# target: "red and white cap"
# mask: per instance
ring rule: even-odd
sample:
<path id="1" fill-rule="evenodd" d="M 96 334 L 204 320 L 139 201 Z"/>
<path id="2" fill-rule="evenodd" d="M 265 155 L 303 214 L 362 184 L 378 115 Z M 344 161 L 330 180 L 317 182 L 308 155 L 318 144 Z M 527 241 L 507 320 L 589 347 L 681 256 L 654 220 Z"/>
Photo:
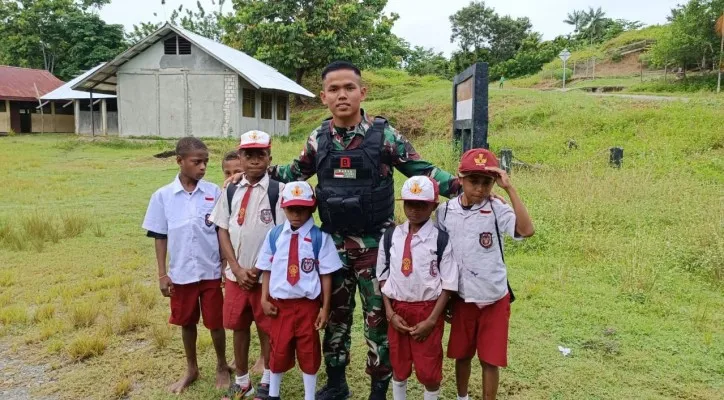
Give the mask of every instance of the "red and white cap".
<path id="1" fill-rule="evenodd" d="M 236 149 L 250 149 L 257 148 L 262 149 L 271 148 L 271 139 L 270 135 L 265 132 L 258 130 L 253 130 L 245 133 L 241 135 L 240 140 L 240 144 Z"/>
<path id="2" fill-rule="evenodd" d="M 414 176 L 405 181 L 402 188 L 400 200 L 409 201 L 419 201 L 437 203 L 439 195 L 439 186 L 436 181 L 426 176 Z"/>
<path id="3" fill-rule="evenodd" d="M 499 164 L 495 155 L 487 149 L 481 148 L 473 148 L 464 153 L 461 159 L 458 170 L 459 176 L 463 177 L 475 173 L 480 173 L 494 176 L 497 175 L 495 172 L 487 170 L 488 167 L 493 167 L 498 168 Z"/>
<path id="4" fill-rule="evenodd" d="M 305 181 L 295 181 L 286 184 L 282 192 L 282 200 L 281 207 L 283 208 L 291 206 L 303 206 L 312 207 L 316 205 L 316 199 L 311 185 Z"/>

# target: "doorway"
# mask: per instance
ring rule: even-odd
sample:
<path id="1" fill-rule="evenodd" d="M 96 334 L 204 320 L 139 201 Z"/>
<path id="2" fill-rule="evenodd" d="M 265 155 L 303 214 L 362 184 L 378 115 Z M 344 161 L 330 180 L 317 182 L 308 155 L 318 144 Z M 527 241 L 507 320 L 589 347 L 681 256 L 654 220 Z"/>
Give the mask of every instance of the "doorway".
<path id="1" fill-rule="evenodd" d="M 19 109 L 20 121 L 20 133 L 32 133 L 31 110 L 29 109 L 21 108 Z"/>

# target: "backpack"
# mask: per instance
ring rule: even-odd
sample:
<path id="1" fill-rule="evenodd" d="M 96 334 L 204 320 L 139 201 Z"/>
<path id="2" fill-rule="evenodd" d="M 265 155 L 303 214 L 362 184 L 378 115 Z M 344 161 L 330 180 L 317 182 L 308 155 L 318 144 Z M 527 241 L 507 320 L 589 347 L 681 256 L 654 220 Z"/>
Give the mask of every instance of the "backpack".
<path id="1" fill-rule="evenodd" d="M 384 275 L 384 273 L 388 272 L 390 268 L 390 251 L 392 243 L 392 237 L 396 226 L 390 226 L 385 232 L 383 236 L 383 248 L 386 256 L 385 267 L 380 275 Z M 437 267 L 439 272 L 442 258 L 444 251 L 448 244 L 449 240 L 449 235 L 448 233 L 437 228 L 438 232 L 436 247 L 437 263 Z"/>
<path id="2" fill-rule="evenodd" d="M 279 182 L 270 178 L 267 190 L 267 194 L 269 199 L 270 205 L 270 209 L 272 217 L 274 224 L 276 224 L 276 206 L 278 201 L 279 195 Z M 229 184 L 226 189 L 228 207 L 230 216 L 232 213 L 232 203 L 233 197 L 238 187 L 237 184 Z"/>
<path id="3" fill-rule="evenodd" d="M 319 254 L 321 250 L 323 237 L 322 232 L 316 225 L 311 228 L 310 233 L 311 237 L 316 270 L 319 272 Z M 276 246 L 276 242 L 280 235 L 284 225 L 278 225 L 270 230 L 269 237 L 269 244 L 271 252 L 273 257 L 277 250 Z"/>
<path id="4" fill-rule="evenodd" d="M 496 232 L 496 236 L 498 237 L 499 248 L 502 260 L 505 265 L 504 254 L 502 244 L 503 238 L 500 233 L 498 225 L 497 217 L 491 202 L 491 208 L 494 218 Z M 510 303 L 515 302 L 515 296 L 511 287 L 508 281 L 506 282 L 510 296 Z M 441 221 L 438 222 L 440 223 L 445 220 L 447 213 L 449 205 L 449 201 L 445 203 L 444 213 L 443 212 Z"/>

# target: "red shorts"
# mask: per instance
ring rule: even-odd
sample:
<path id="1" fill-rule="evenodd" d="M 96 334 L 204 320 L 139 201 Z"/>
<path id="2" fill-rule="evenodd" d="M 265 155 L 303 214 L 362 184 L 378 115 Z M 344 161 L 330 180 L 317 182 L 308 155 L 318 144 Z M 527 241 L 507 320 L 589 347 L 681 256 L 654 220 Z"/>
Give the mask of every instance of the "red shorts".
<path id="1" fill-rule="evenodd" d="M 411 335 L 398 332 L 390 323 L 388 327 L 388 333 L 390 360 L 393 372 L 393 376 L 396 381 L 402 381 L 408 379 L 412 372 L 413 363 L 417 380 L 425 386 L 431 386 L 438 385 L 442 380 L 442 369 L 443 357 L 442 340 L 444 329 L 444 318 L 440 317 L 426 341 L 417 342 Z M 413 326 L 429 317 L 435 306 L 436 301 L 418 302 L 410 302 L 392 301 L 392 307 L 395 313 L 402 317 L 409 326 Z"/>
<path id="2" fill-rule="evenodd" d="M 447 357 L 455 359 L 467 359 L 472 358 L 477 350 L 478 356 L 481 361 L 494 366 L 507 367 L 507 351 L 510 309 L 509 293 L 505 297 L 492 304 L 486 306 L 481 309 L 474 303 L 466 303 L 460 299 L 456 299 L 453 310 Z"/>
<path id="3" fill-rule="evenodd" d="M 321 364 L 321 346 L 318 332 L 314 327 L 320 308 L 320 302 L 316 300 L 304 299 L 271 300 L 277 308 L 277 316 L 270 319 L 270 369 L 272 373 L 283 373 L 293 368 L 295 363 L 295 352 L 301 371 L 307 374 L 316 374 Z"/>
<path id="4" fill-rule="evenodd" d="M 237 282 L 227 281 L 225 285 L 225 292 L 223 308 L 223 322 L 224 328 L 232 330 L 248 330 L 252 322 L 256 323 L 258 329 L 261 329 L 265 334 L 269 332 L 268 320 L 265 316 L 261 304 L 261 285 L 256 285 L 254 289 L 250 291 L 240 287 Z"/>
<path id="5" fill-rule="evenodd" d="M 215 280 L 204 280 L 197 282 L 183 285 L 179 284 L 173 284 L 173 294 L 170 299 L 171 315 L 169 319 L 169 323 L 180 326 L 198 325 L 200 315 L 203 316 L 203 322 L 205 327 L 211 330 L 219 329 L 223 329 L 222 309 L 224 300 L 221 285 L 221 279 Z"/>

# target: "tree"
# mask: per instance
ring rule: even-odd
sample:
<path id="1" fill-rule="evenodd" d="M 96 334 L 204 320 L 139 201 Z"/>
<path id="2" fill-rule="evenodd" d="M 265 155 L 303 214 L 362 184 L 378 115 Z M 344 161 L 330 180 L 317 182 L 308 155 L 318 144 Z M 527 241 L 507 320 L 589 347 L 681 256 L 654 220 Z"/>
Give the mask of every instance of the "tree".
<path id="1" fill-rule="evenodd" d="M 588 11 L 584 13 L 582 24 L 582 33 L 590 39 L 590 44 L 592 45 L 596 39 L 601 38 L 604 29 L 607 23 L 607 19 L 605 17 L 605 12 L 603 12 L 601 7 L 595 10 L 590 6 Z"/>
<path id="2" fill-rule="evenodd" d="M 721 83 L 722 61 L 724 54 L 724 10 L 721 16 L 717 20 L 715 29 L 717 33 L 720 37 L 720 43 L 719 64 L 717 70 L 718 71 L 717 86 L 717 93 L 719 93 L 721 89 Z"/>
<path id="3" fill-rule="evenodd" d="M 652 48 L 650 52 L 651 63 L 656 66 L 676 65 L 685 69 L 689 66 L 695 64 L 703 71 L 708 70 L 708 66 L 712 64 L 716 54 L 714 49 L 721 44 L 714 28 L 717 20 L 724 8 L 724 0 L 691 0 L 686 4 L 671 10 L 670 22 L 670 29 Z"/>
<path id="4" fill-rule="evenodd" d="M 0 0 L 0 7 L 0 49 L 0 64 L 6 64 L 32 68 L 45 69 L 65 80 L 72 78 L 79 73 L 115 56 L 126 47 L 123 36 L 123 27 L 119 25 L 107 25 L 94 11 L 110 1 L 104 0 Z"/>
<path id="5" fill-rule="evenodd" d="M 567 14 L 567 18 L 563 22 L 570 25 L 574 25 L 574 34 L 578 34 L 582 27 L 584 21 L 585 15 L 585 11 L 581 10 L 573 10 L 573 12 Z"/>
<path id="6" fill-rule="evenodd" d="M 491 8 L 486 7 L 483 1 L 473 1 L 467 6 L 450 16 L 452 27 L 451 42 L 457 42 L 460 47 L 460 51 L 454 53 L 451 60 L 454 70 L 458 72 L 477 61 L 487 61 L 492 67 L 496 64 L 513 58 L 524 40 L 531 32 L 531 24 L 528 18 L 520 18 L 514 19 L 509 16 L 500 16 Z"/>
<path id="7" fill-rule="evenodd" d="M 169 19 L 172 24 L 177 25 L 200 35 L 220 42 L 224 33 L 221 20 L 224 16 L 223 9 L 226 0 L 217 0 L 218 4 L 213 0 L 211 5 L 216 5 L 217 9 L 210 13 L 205 10 L 200 1 L 197 0 L 195 12 L 181 5 L 173 11 Z M 126 35 L 127 40 L 132 44 L 139 42 L 162 26 L 163 22 L 141 22 L 139 25 L 133 24 L 133 31 Z M 153 13 L 154 17 L 157 17 L 157 13 Z"/>
<path id="8" fill-rule="evenodd" d="M 386 16 L 383 11 L 388 0 L 306 0 L 302 1 L 284 0 L 231 0 L 236 14 L 221 19 L 225 32 L 223 41 L 273 66 L 282 72 L 292 76 L 300 84 L 306 72 L 320 69 L 333 60 L 342 59 L 354 62 L 363 67 L 398 67 L 406 50 L 403 42 L 390 31 L 398 17 L 395 13 Z"/>
<path id="9" fill-rule="evenodd" d="M 452 74 L 450 67 L 450 61 L 444 56 L 442 52 L 436 52 L 431 48 L 427 49 L 420 46 L 415 46 L 408 54 L 405 58 L 404 63 L 404 69 L 412 75 L 434 75 L 446 79 L 452 79 Z"/>

